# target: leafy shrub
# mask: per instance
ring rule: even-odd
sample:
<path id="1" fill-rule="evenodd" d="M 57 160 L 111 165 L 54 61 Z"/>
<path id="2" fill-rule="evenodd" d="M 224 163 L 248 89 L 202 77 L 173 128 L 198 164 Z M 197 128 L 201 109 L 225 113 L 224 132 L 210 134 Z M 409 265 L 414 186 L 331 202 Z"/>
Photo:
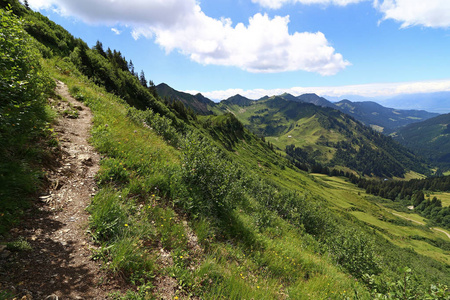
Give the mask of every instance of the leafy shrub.
<path id="1" fill-rule="evenodd" d="M 367 235 L 355 229 L 338 228 L 335 233 L 329 235 L 326 241 L 330 252 L 336 262 L 338 263 L 346 269 L 353 275 L 359 278 L 362 278 L 364 274 L 377 274 L 381 271 L 379 265 L 378 259 L 375 253 L 373 242 Z"/>
<path id="2" fill-rule="evenodd" d="M 137 123 L 142 123 L 146 126 L 154 130 L 157 134 L 161 136 L 171 145 L 178 146 L 180 142 L 180 135 L 177 130 L 173 125 L 172 120 L 166 117 L 154 112 L 153 110 L 149 109 L 142 111 L 132 107 L 131 106 L 128 110 L 127 116 Z"/>
<path id="3" fill-rule="evenodd" d="M 182 153 L 181 182 L 184 187 L 183 195 L 179 195 L 182 199 L 181 205 L 188 211 L 196 215 L 201 214 L 205 215 L 222 216 L 228 214 L 237 204 L 242 198 L 243 191 L 240 185 L 241 171 L 229 161 L 221 151 L 205 139 L 194 133 L 188 133 L 181 143 Z"/>

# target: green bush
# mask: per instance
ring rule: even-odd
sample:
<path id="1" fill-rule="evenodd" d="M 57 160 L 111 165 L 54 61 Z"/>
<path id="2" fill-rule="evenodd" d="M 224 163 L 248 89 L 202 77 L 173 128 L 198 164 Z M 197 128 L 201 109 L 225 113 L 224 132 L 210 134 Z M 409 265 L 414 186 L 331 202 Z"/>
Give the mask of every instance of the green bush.
<path id="1" fill-rule="evenodd" d="M 41 57 L 35 40 L 30 37 L 23 28 L 24 20 L 17 17 L 9 10 L 0 10 L 0 146 L 0 199 L 0 212 L 0 233 L 12 225 L 21 213 L 28 205 L 28 197 L 38 189 L 42 175 L 38 169 L 34 167 L 46 156 L 44 140 L 52 136 L 52 130 L 49 125 L 52 115 L 47 108 L 47 97 L 51 92 L 55 84 L 42 68 L 40 61 Z"/>
<path id="2" fill-rule="evenodd" d="M 182 153 L 181 183 L 184 188 L 184 192 L 176 197 L 182 199 L 180 202 L 183 207 L 194 215 L 208 215 L 219 217 L 229 214 L 234 207 L 242 200 L 243 194 L 243 189 L 240 184 L 241 180 L 241 171 L 226 158 L 223 152 L 214 146 L 207 140 L 194 133 L 188 133 L 181 143 Z"/>

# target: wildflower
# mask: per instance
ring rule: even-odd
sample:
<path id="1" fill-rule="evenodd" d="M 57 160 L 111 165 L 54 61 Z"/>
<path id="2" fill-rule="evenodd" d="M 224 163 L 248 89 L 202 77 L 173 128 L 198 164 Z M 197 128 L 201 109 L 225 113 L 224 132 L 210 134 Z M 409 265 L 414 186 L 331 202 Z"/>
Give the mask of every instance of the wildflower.
<path id="1" fill-rule="evenodd" d="M 183 257 L 184 256 L 180 256 L 181 260 Z"/>
<path id="2" fill-rule="evenodd" d="M 125 227 L 128 227 L 128 224 L 124 224 Z"/>

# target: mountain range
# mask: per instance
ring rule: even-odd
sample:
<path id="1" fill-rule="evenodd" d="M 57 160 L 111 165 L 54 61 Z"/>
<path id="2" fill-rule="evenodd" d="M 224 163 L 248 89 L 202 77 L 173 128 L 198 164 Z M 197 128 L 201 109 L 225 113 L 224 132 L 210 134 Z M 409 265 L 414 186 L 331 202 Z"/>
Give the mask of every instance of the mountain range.
<path id="1" fill-rule="evenodd" d="M 397 144 L 392 142 L 390 138 L 379 132 L 387 129 L 391 132 L 400 126 L 439 115 L 422 111 L 405 111 L 386 108 L 373 102 L 351 102 L 346 99 L 335 104 L 315 94 L 305 94 L 297 97 L 286 93 L 278 96 L 264 97 L 258 100 L 251 100 L 239 94 L 217 103 L 211 101 L 207 103 L 208 114 L 221 115 L 231 113 L 247 128 L 258 135 L 263 137 L 282 152 L 290 145 L 303 149 L 303 156 L 302 163 L 311 166 L 319 164 L 330 167 L 338 167 L 360 173 L 364 175 L 386 177 L 403 177 L 408 169 L 422 173 L 426 172 L 423 163 L 418 160 L 406 149 Z M 177 92 L 165 85 L 159 85 L 156 90 L 164 97 L 172 95 L 182 96 L 186 94 Z M 192 100 L 196 101 L 196 96 L 189 95 L 182 100 L 189 105 Z M 363 125 L 371 125 L 372 129 Z M 196 106 L 190 106 L 193 110 Z"/>

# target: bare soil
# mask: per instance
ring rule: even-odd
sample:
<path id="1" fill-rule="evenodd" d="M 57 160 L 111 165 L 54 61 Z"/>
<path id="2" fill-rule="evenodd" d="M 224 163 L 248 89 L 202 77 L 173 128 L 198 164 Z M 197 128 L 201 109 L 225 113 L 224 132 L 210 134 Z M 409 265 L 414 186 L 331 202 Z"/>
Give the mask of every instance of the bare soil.
<path id="1" fill-rule="evenodd" d="M 121 282 L 115 282 L 99 264 L 91 259 L 91 249 L 95 247 L 87 233 L 89 216 L 86 209 L 96 191 L 96 186 L 94 177 L 99 168 L 100 156 L 88 142 L 92 120 L 92 113 L 84 104 L 71 97 L 66 86 L 61 82 L 57 82 L 56 93 L 62 97 L 62 101 L 52 100 L 52 105 L 62 114 L 54 128 L 60 142 L 59 154 L 47 169 L 48 189 L 36 200 L 35 208 L 19 227 L 11 230 L 9 239 L 14 240 L 21 237 L 31 245 L 32 250 L 12 252 L 4 249 L 0 254 L 0 290 L 13 291 L 18 299 L 106 299 L 109 292 L 120 288 Z"/>

